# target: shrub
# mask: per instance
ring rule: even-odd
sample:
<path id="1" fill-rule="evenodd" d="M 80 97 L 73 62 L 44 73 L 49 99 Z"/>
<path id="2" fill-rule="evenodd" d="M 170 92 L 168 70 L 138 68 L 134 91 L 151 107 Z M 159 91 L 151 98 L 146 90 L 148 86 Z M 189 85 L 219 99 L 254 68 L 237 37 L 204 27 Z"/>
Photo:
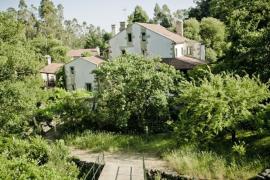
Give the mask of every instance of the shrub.
<path id="1" fill-rule="evenodd" d="M 91 52 L 86 51 L 82 53 L 81 56 L 84 57 L 88 57 L 92 56 Z"/>
<path id="2" fill-rule="evenodd" d="M 231 74 L 220 74 L 216 75 L 210 74 L 210 78 L 203 78 L 199 84 L 193 81 L 189 82 L 182 82 L 180 89 L 180 95 L 178 99 L 178 106 L 180 107 L 179 120 L 177 131 L 181 140 L 201 142 L 210 142 L 211 140 L 219 135 L 230 133 L 234 142 L 236 139 L 236 133 L 238 129 L 241 129 L 242 123 L 247 122 L 252 120 L 254 109 L 260 106 L 261 103 L 269 97 L 268 85 L 262 83 L 256 78 L 250 78 L 247 76 L 243 77 L 235 76 Z"/>
<path id="3" fill-rule="evenodd" d="M 2 137 L 0 141 L 1 146 L 0 151 L 0 178 L 3 179 L 75 179 L 78 174 L 78 170 L 74 163 L 70 162 L 67 157 L 67 149 L 64 145 L 63 142 L 59 141 L 54 144 L 49 145 L 46 141 L 39 137 L 33 137 L 28 140 L 23 140 L 15 138 L 16 137 L 10 138 Z"/>

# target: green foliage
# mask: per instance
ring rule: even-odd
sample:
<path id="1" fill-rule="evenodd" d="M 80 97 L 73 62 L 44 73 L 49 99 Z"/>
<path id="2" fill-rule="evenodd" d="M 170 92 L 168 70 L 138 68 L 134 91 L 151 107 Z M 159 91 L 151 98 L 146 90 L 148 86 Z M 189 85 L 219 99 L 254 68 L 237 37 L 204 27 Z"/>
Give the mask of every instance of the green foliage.
<path id="1" fill-rule="evenodd" d="M 222 50 L 224 55 L 222 59 L 223 60 L 216 68 L 217 72 L 229 70 L 242 76 L 248 73 L 250 75 L 259 75 L 261 80 L 264 82 L 268 82 L 270 74 L 268 58 L 269 60 L 269 39 L 270 35 L 269 26 L 270 18 L 269 14 L 270 8 L 268 0 L 245 0 L 241 1 L 235 0 L 197 0 L 197 7 L 191 9 L 188 16 L 198 19 L 202 19 L 205 17 L 213 17 L 220 20 L 226 24 L 227 41 L 230 43 Z M 221 51 L 217 50 L 217 58 Z M 216 48 L 210 47 L 214 50 Z"/>
<path id="2" fill-rule="evenodd" d="M 31 138 L 28 140 L 22 140 L 15 138 L 5 138 L 1 137 L 0 144 L 1 144 L 0 153 L 0 178 L 3 179 L 60 179 L 75 179 L 78 174 L 78 170 L 76 166 L 72 163 L 68 161 L 67 156 L 67 149 L 64 145 L 63 142 L 59 141 L 54 144 L 50 145 L 45 141 L 39 137 L 35 138 Z"/>
<path id="3" fill-rule="evenodd" d="M 62 45 L 62 42 L 56 39 L 52 38 L 48 38 L 44 36 L 39 36 L 30 41 L 31 45 L 35 48 L 34 49 L 40 60 L 44 60 L 44 56 L 46 55 L 50 55 L 51 56 L 53 61 L 56 62 L 65 62 L 67 58 L 66 55 L 68 49 L 67 47 Z"/>
<path id="4" fill-rule="evenodd" d="M 41 89 L 42 82 L 38 79 L 34 77 L 28 77 L 26 80 L 14 82 L 12 81 L 4 81 L 0 82 L 0 115 L 1 133 L 5 133 L 9 134 L 12 133 L 21 134 L 25 135 L 31 133 L 31 128 L 32 116 L 37 109 L 37 105 L 44 97 L 45 91 L 44 93 Z M 31 96 L 28 95 L 31 94 Z"/>
<path id="5" fill-rule="evenodd" d="M 99 122 L 100 126 L 108 125 L 117 128 L 124 129 L 128 128 L 142 132 L 148 127 L 150 131 L 155 131 L 154 125 L 157 124 L 161 125 L 170 118 L 169 111 L 169 102 L 172 98 L 171 94 L 173 94 L 181 78 L 180 74 L 172 67 L 162 63 L 157 59 L 146 58 L 141 56 L 126 55 L 105 63 L 101 67 L 95 71 L 96 76 L 101 88 L 98 93 L 97 113 L 101 116 Z"/>
<path id="6" fill-rule="evenodd" d="M 109 47 L 108 41 L 110 40 L 111 36 L 111 34 L 109 33 L 104 32 L 106 31 L 99 29 L 101 28 L 92 28 L 87 35 L 86 39 L 85 48 L 94 48 L 99 47 L 101 52 L 101 55 L 105 56 L 103 57 L 108 57 Z"/>
<path id="7" fill-rule="evenodd" d="M 195 19 L 201 20 L 202 18 L 211 16 L 211 9 L 210 5 L 213 0 L 195 0 L 196 6 L 196 7 L 190 9 L 189 12 L 189 17 L 192 18 L 197 18 Z M 226 4 L 223 6 L 225 7 L 228 5 Z"/>
<path id="8" fill-rule="evenodd" d="M 203 142 L 208 142 L 212 140 L 220 134 L 228 132 L 232 133 L 232 139 L 234 140 L 236 131 L 241 128 L 240 124 L 247 121 L 252 120 L 253 115 L 252 111 L 257 107 L 265 100 L 269 97 L 268 85 L 263 84 L 256 78 L 250 78 L 247 76 L 243 77 L 243 78 L 229 74 L 223 74 L 219 75 L 211 75 L 208 79 L 204 78 L 199 84 L 194 82 L 182 82 L 180 89 L 180 95 L 178 101 L 180 107 L 178 131 L 182 140 L 183 139 L 188 141 Z"/>
<path id="9" fill-rule="evenodd" d="M 128 22 L 131 23 L 137 22 L 146 23 L 149 21 L 149 18 L 146 12 L 146 10 L 145 12 L 141 6 L 136 6 L 134 11 L 128 18 Z"/>
<path id="10" fill-rule="evenodd" d="M 23 26 L 22 24 L 17 22 L 15 18 L 11 15 L 7 13 L 0 12 L 0 43 L 5 42 L 11 44 L 15 44 L 19 41 L 23 41 L 25 38 L 23 31 Z"/>
<path id="11" fill-rule="evenodd" d="M 217 59 L 211 59 L 209 58 L 214 58 L 214 55 L 212 54 L 216 53 L 217 58 L 218 57 L 221 57 L 223 54 L 224 49 L 226 48 L 225 39 L 225 26 L 222 22 L 217 19 L 209 17 L 210 18 L 204 18 L 201 20 L 200 31 L 200 35 L 204 44 L 205 44 L 207 48 L 211 48 L 213 50 L 208 50 L 212 53 L 210 53 L 206 54 L 206 55 L 206 59 L 211 62 L 215 61 Z M 208 57 L 207 55 L 211 54 Z M 213 52 L 210 51 L 215 51 Z"/>
<path id="12" fill-rule="evenodd" d="M 29 45 L 24 45 L 19 43 L 17 44 L 13 44 L 1 43 L 0 46 L 0 80 L 17 80 L 22 79 L 27 76 L 36 74 L 38 69 L 40 65 L 34 52 Z"/>
<path id="13" fill-rule="evenodd" d="M 82 53 L 81 56 L 84 57 L 88 57 L 92 56 L 91 52 L 86 51 Z"/>
<path id="14" fill-rule="evenodd" d="M 215 62 L 224 55 L 224 51 L 226 51 L 228 44 L 227 46 L 226 37 L 225 26 L 222 22 L 217 19 L 211 17 L 207 17 L 202 19 L 201 22 L 197 21 L 195 18 L 191 18 L 185 21 L 184 24 L 185 31 L 184 32 L 185 37 L 199 41 L 201 41 L 206 47 L 206 60 L 211 63 Z"/>
<path id="15" fill-rule="evenodd" d="M 158 4 L 156 4 L 154 10 L 154 17 L 153 19 L 155 23 L 158 23 L 163 26 L 163 27 L 168 28 L 172 27 L 173 24 L 173 20 L 170 10 L 166 4 L 163 5 L 161 9 Z"/>
<path id="16" fill-rule="evenodd" d="M 198 21 L 194 18 L 191 18 L 185 21 L 184 22 L 184 36 L 191 39 L 195 40 L 200 41 L 201 37 L 200 36 L 200 22 Z"/>
<path id="17" fill-rule="evenodd" d="M 233 152 L 237 153 L 238 155 L 243 156 L 246 154 L 246 147 L 244 146 L 246 146 L 245 142 L 242 141 L 242 142 L 237 143 L 235 142 L 232 148 Z"/>
<path id="18" fill-rule="evenodd" d="M 65 127 L 63 127 L 65 131 L 71 131 L 83 129 L 91 127 L 92 115 L 91 109 L 93 104 L 91 103 L 92 94 L 86 91 L 81 90 L 81 91 L 68 92 L 62 89 L 55 88 L 50 94 L 45 106 L 37 111 L 35 116 L 37 123 L 36 131 L 42 131 L 42 126 L 44 123 L 48 125 L 53 121 L 57 124 L 61 123 Z"/>

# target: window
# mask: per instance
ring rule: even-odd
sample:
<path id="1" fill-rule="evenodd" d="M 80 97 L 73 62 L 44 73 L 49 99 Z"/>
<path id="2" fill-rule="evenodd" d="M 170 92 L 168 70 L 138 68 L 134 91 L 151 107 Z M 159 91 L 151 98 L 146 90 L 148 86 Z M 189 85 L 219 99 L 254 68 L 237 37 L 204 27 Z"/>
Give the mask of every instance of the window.
<path id="1" fill-rule="evenodd" d="M 132 34 L 130 33 L 128 33 L 128 42 L 132 42 Z"/>
<path id="2" fill-rule="evenodd" d="M 124 55 L 126 54 L 126 50 L 124 48 L 122 51 L 121 49 L 122 55 Z"/>
<path id="3" fill-rule="evenodd" d="M 70 73 L 73 74 L 74 74 L 74 67 L 72 65 L 70 68 Z"/>
<path id="4" fill-rule="evenodd" d="M 145 50 L 143 49 L 141 49 L 143 55 L 145 55 Z"/>
<path id="5" fill-rule="evenodd" d="M 181 51 L 181 55 L 184 55 L 184 48 L 182 46 Z"/>
<path id="6" fill-rule="evenodd" d="M 142 41 L 146 41 L 146 33 L 144 32 L 141 33 L 142 39 Z"/>
<path id="7" fill-rule="evenodd" d="M 191 47 L 187 47 L 187 55 L 191 55 Z"/>
<path id="8" fill-rule="evenodd" d="M 72 86 L 72 90 L 75 90 L 75 84 L 70 85 Z"/>
<path id="9" fill-rule="evenodd" d="M 92 84 L 90 83 L 86 83 L 86 90 L 88 91 L 92 91 Z"/>
<path id="10" fill-rule="evenodd" d="M 178 50 L 179 49 L 175 48 L 175 57 L 178 57 Z"/>

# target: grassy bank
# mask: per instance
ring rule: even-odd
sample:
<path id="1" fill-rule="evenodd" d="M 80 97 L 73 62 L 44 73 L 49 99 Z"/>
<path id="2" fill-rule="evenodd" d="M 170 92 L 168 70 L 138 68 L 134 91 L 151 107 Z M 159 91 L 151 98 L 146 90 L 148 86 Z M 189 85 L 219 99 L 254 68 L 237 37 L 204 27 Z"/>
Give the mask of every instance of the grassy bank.
<path id="1" fill-rule="evenodd" d="M 243 158 L 232 159 L 231 161 L 226 160 L 223 156 L 210 151 L 200 151 L 196 149 L 189 147 L 185 147 L 167 154 L 164 158 L 168 161 L 170 167 L 180 174 L 188 175 L 193 177 L 197 177 L 203 179 L 248 179 L 255 176 L 259 172 L 265 167 L 267 162 L 265 162 L 260 159 L 248 161 Z"/>
<path id="2" fill-rule="evenodd" d="M 103 132 L 95 132 L 87 131 L 81 134 L 74 134 L 65 136 L 65 140 L 67 144 L 83 149 L 88 149 L 94 152 L 106 151 L 111 152 L 120 152 L 149 153 L 153 154 L 160 155 L 165 152 L 172 150 L 176 147 L 176 142 L 168 135 L 162 134 L 151 136 L 128 135 Z"/>

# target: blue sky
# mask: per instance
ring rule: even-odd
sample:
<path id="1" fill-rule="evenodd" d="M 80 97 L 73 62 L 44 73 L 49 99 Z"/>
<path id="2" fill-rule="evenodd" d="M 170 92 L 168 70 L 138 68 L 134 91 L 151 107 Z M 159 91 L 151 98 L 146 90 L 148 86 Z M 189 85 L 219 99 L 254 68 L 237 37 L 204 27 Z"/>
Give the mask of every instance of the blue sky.
<path id="1" fill-rule="evenodd" d="M 53 0 L 55 5 L 60 4 L 64 5 L 64 13 L 65 19 L 70 19 L 77 18 L 81 22 L 85 21 L 89 24 L 92 24 L 96 26 L 100 26 L 108 31 L 110 30 L 111 24 L 117 24 L 121 21 L 125 20 L 128 15 L 133 11 L 135 6 L 138 5 L 142 6 L 147 12 L 150 17 L 154 16 L 153 15 L 153 10 L 156 3 L 161 4 L 167 4 L 172 11 L 179 9 L 185 9 L 194 6 L 193 0 Z M 17 8 L 19 0 L 0 0 L 0 10 L 4 10 L 8 8 L 8 7 L 12 7 Z M 38 7 L 40 0 L 26 0 L 28 5 L 33 4 Z"/>

